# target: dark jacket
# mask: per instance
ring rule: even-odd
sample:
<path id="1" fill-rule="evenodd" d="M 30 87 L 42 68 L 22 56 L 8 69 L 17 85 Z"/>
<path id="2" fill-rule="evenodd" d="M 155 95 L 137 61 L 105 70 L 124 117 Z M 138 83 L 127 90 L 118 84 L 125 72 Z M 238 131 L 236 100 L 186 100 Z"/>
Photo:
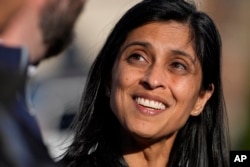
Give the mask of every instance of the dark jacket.
<path id="1" fill-rule="evenodd" d="M 54 162 L 51 158 L 49 154 L 47 149 L 43 143 L 40 131 L 37 123 L 35 119 L 29 114 L 26 103 L 25 96 L 25 87 L 26 71 L 28 63 L 28 55 L 25 49 L 19 48 L 13 48 L 5 47 L 0 45 L 0 166 L 7 167 L 51 167 L 56 166 Z"/>

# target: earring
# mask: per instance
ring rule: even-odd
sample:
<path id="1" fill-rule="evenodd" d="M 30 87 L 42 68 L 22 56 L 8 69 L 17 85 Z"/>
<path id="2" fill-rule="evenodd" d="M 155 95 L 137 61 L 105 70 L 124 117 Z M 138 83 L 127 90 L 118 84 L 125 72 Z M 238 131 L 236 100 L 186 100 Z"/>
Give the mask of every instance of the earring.
<path id="1" fill-rule="evenodd" d="M 193 112 L 193 116 L 198 116 L 200 113 L 201 112 L 195 111 Z"/>

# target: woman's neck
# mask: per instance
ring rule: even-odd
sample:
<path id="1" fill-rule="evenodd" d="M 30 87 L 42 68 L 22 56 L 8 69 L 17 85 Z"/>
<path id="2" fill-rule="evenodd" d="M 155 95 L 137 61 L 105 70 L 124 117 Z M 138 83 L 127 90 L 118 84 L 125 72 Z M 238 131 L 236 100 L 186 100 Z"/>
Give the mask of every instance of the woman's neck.
<path id="1" fill-rule="evenodd" d="M 137 139 L 130 136 L 126 135 L 122 137 L 122 146 L 123 156 L 129 167 L 139 167 L 137 166 L 144 167 L 166 167 L 167 165 L 171 150 L 177 133 L 176 133 L 167 137 L 160 139 L 156 141 L 152 141 L 151 139 Z"/>

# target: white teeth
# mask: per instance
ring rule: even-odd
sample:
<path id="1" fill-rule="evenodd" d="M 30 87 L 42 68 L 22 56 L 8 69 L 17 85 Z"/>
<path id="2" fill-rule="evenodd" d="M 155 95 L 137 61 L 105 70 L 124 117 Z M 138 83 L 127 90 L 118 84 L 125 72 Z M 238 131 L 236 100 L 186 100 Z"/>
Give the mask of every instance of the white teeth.
<path id="1" fill-rule="evenodd" d="M 154 109 L 162 110 L 166 109 L 166 107 L 163 103 L 155 101 L 142 98 L 138 97 L 135 99 L 137 103 L 146 107 L 148 107 Z"/>

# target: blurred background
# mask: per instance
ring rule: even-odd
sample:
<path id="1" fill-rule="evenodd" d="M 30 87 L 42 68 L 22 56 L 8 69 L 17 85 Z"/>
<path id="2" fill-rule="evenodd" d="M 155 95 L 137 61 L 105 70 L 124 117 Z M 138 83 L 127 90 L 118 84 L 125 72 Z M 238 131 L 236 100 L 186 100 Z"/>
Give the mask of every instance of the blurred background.
<path id="1" fill-rule="evenodd" d="M 72 134 L 67 128 L 75 113 L 77 111 L 87 74 L 90 66 L 114 24 L 126 10 L 140 0 L 88 0 L 85 9 L 78 21 L 75 31 L 75 40 L 71 46 L 60 56 L 45 61 L 40 64 L 37 69 L 33 70 L 34 73 L 29 82 L 28 93 L 28 101 L 32 112 L 37 118 L 42 130 L 42 134 L 45 142 L 48 146 L 50 152 L 53 157 L 60 155 L 64 150 L 63 148 L 69 144 Z M 232 150 L 250 150 L 250 74 L 250 55 L 250 0 L 196 0 L 198 7 L 209 14 L 213 19 L 218 27 L 222 37 L 223 47 L 223 73 L 222 75 L 226 104 L 228 112 L 231 147 Z"/>

